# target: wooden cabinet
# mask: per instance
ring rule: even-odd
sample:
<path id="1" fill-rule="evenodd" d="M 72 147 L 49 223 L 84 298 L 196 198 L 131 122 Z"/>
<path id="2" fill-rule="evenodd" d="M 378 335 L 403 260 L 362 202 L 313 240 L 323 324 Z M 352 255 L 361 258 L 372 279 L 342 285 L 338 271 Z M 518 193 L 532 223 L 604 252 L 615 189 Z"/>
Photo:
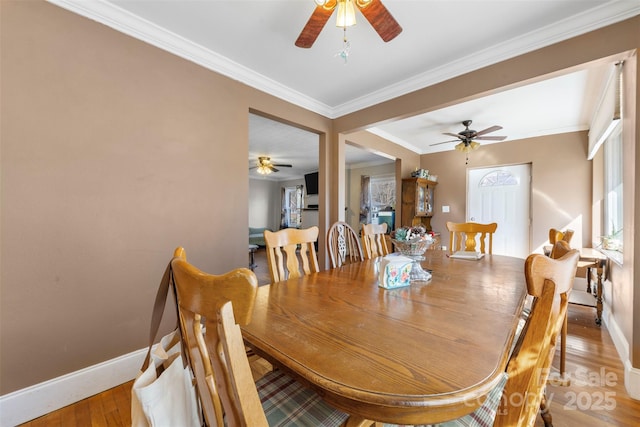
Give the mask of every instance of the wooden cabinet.
<path id="1" fill-rule="evenodd" d="M 411 226 L 420 224 L 424 225 L 427 230 L 431 231 L 430 221 L 434 210 L 434 189 L 438 182 L 436 182 L 421 178 L 404 178 L 402 184 L 402 209 L 401 226 Z"/>

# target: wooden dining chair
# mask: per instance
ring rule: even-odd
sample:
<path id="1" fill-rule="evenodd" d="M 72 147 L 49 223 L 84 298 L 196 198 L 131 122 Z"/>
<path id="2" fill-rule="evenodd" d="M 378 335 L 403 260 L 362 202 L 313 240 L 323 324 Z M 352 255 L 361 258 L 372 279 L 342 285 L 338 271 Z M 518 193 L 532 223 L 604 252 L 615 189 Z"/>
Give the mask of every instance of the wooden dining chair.
<path id="1" fill-rule="evenodd" d="M 364 249 L 364 259 L 371 259 L 380 256 L 388 255 L 390 252 L 388 248 L 386 238 L 387 226 L 386 222 L 381 224 L 362 224 L 362 237 Z"/>
<path id="2" fill-rule="evenodd" d="M 243 267 L 218 276 L 207 274 L 190 265 L 186 260 L 183 248 L 178 248 L 172 266 L 176 287 L 181 330 L 188 349 L 190 363 L 196 378 L 198 392 L 205 417 L 208 426 L 251 426 L 290 425 L 363 426 L 372 424 L 358 417 L 352 417 L 328 405 L 313 391 L 308 389 L 279 370 L 272 370 L 254 383 L 239 325 L 250 322 L 257 290 L 257 280 L 254 273 Z"/>
<path id="3" fill-rule="evenodd" d="M 569 293 L 571 291 L 579 257 L 579 251 L 573 249 L 557 260 L 540 254 L 529 255 L 525 261 L 525 277 L 528 294 L 534 298 L 530 313 L 507 366 L 508 378 L 493 426 L 499 427 L 508 426 L 530 426 L 534 424 L 536 416 L 540 413 L 546 427 L 552 427 L 552 420 L 544 393 L 554 355 L 558 336 L 567 311 Z"/>
<path id="4" fill-rule="evenodd" d="M 207 317 L 215 323 L 215 311 L 227 302 L 233 301 L 236 320 L 243 325 L 248 324 L 251 320 L 258 284 L 256 276 L 251 270 L 244 268 L 237 269 L 222 275 L 212 275 L 204 272 L 187 262 L 185 250 L 180 247 L 175 250 L 171 263 L 178 302 L 178 307 L 181 330 L 188 352 L 188 358 L 194 374 L 204 416 L 208 426 L 223 425 L 223 413 L 219 394 L 214 376 L 214 368 L 202 345 L 203 334 L 201 316 Z M 215 327 L 211 332 L 207 331 L 208 336 L 215 340 Z"/>
<path id="5" fill-rule="evenodd" d="M 554 245 L 558 241 L 562 240 L 570 244 L 572 237 L 574 234 L 574 230 L 568 229 L 561 231 L 552 227 L 549 231 L 549 239 L 550 245 Z"/>
<path id="6" fill-rule="evenodd" d="M 272 283 L 280 282 L 289 278 L 294 278 L 319 271 L 319 267 L 315 245 L 317 241 L 319 230 L 316 225 L 306 229 L 287 228 L 274 232 L 267 230 L 264 231 L 268 264 Z"/>
<path id="7" fill-rule="evenodd" d="M 516 342 L 505 371 L 480 407 L 469 415 L 444 423 L 447 427 L 463 427 L 471 425 L 502 427 L 525 426 L 533 426 L 538 413 L 540 413 L 546 427 L 552 427 L 552 419 L 547 407 L 544 391 L 550 368 L 554 356 L 559 326 L 567 310 L 568 294 L 571 289 L 579 255 L 579 251 L 571 251 L 559 260 L 554 260 L 541 254 L 532 254 L 525 261 L 525 275 L 527 291 L 534 301 L 521 333 L 515 338 Z"/>
<path id="8" fill-rule="evenodd" d="M 355 230 L 347 222 L 337 221 L 330 228 L 327 235 L 327 246 L 331 268 L 336 268 L 349 263 L 359 262 L 364 260 L 363 253 L 359 237 Z"/>
<path id="9" fill-rule="evenodd" d="M 482 224 L 473 222 L 459 223 L 447 222 L 446 225 L 450 235 L 450 254 L 461 250 L 465 251 L 476 252 L 476 238 L 479 237 L 480 247 L 479 252 L 484 253 L 492 254 L 493 235 L 497 229 L 497 223 Z M 488 237 L 488 245 L 486 242 Z"/>
<path id="10" fill-rule="evenodd" d="M 561 330 L 560 345 L 560 364 L 559 368 L 560 376 L 559 381 L 562 381 L 564 385 L 570 385 L 568 380 L 564 378 L 566 370 L 566 343 L 568 332 L 568 315 L 565 315 Z M 572 250 L 567 240 L 562 239 L 555 242 L 548 257 L 556 259 L 563 257 L 564 255 Z M 585 268 L 588 270 L 595 265 L 591 262 L 578 261 L 577 268 Z M 587 273 L 587 279 L 590 275 L 590 272 Z"/>

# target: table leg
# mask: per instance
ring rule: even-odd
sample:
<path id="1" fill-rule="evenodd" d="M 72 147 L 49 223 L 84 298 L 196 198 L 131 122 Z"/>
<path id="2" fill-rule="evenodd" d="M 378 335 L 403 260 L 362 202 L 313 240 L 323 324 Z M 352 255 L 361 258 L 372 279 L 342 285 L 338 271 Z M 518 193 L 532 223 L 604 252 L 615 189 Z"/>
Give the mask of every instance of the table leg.
<path id="1" fill-rule="evenodd" d="M 596 305 L 597 315 L 595 321 L 597 325 L 601 325 L 601 320 L 603 308 L 602 293 L 602 282 L 603 266 L 603 262 L 599 262 L 596 269 L 597 273 L 597 278 L 596 301 Z"/>
<path id="2" fill-rule="evenodd" d="M 560 364 L 560 375 L 563 379 L 565 375 L 566 359 L 566 343 L 568 328 L 568 311 L 565 315 L 564 321 L 562 327 L 561 333 Z"/>
<path id="3" fill-rule="evenodd" d="M 249 247 L 249 268 L 253 271 L 257 266 L 257 264 L 255 264 L 254 254 L 256 250 L 256 247 Z"/>
<path id="4" fill-rule="evenodd" d="M 586 292 L 590 294 L 592 294 L 591 285 L 591 267 L 587 267 L 586 271 L 587 277 L 587 285 Z"/>

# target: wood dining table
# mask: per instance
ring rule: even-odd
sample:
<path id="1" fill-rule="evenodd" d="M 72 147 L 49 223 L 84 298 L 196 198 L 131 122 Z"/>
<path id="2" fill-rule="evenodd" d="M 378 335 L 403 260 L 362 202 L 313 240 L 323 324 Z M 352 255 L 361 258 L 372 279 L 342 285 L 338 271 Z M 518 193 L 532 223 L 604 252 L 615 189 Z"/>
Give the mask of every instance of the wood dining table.
<path id="1" fill-rule="evenodd" d="M 505 256 L 487 255 L 479 260 L 451 259 L 442 250 L 428 251 L 421 267 L 432 271 L 432 280 L 396 289 L 384 289 L 378 285 L 379 258 L 259 287 L 251 323 L 242 327 L 244 340 L 254 351 L 314 389 L 330 404 L 348 413 L 374 421 L 401 424 L 426 424 L 446 421 L 473 412 L 497 383 L 506 366 L 526 296 L 523 259 Z"/>

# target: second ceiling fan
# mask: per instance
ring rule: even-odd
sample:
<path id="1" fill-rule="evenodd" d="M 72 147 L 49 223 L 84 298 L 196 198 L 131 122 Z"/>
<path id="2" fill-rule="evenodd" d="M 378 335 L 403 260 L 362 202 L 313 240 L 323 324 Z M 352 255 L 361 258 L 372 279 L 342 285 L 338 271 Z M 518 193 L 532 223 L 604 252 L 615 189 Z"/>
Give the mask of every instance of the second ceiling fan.
<path id="1" fill-rule="evenodd" d="M 480 144 L 473 140 L 479 140 L 502 141 L 508 137 L 504 136 L 486 136 L 486 134 L 500 130 L 502 127 L 498 125 L 495 125 L 480 131 L 476 131 L 469 128 L 473 120 L 466 120 L 461 123 L 466 128 L 457 134 L 446 132 L 442 134 L 455 137 L 458 139 L 431 144 L 431 146 L 460 141 L 460 143 L 454 147 L 460 151 L 469 151 L 477 148 Z"/>
<path id="2" fill-rule="evenodd" d="M 280 170 L 275 167 L 292 167 L 292 164 L 283 164 L 273 163 L 270 157 L 266 156 L 259 156 L 256 166 L 250 167 L 250 169 L 257 169 L 258 174 L 267 175 Z"/>
<path id="3" fill-rule="evenodd" d="M 295 45 L 302 48 L 310 48 L 313 44 L 324 27 L 336 7 L 338 8 L 338 17 L 337 26 L 342 27 L 346 27 L 355 24 L 354 13 L 354 4 L 360 11 L 384 41 L 387 42 L 393 39 L 403 31 L 401 27 L 380 0 L 315 0 L 317 6 L 296 41 Z M 351 17 L 353 22 L 347 22 L 347 16 Z"/>
<path id="4" fill-rule="evenodd" d="M 498 125 L 495 125 L 480 131 L 476 131 L 469 128 L 473 120 L 466 120 L 461 123 L 466 128 L 457 134 L 446 132 L 442 134 L 455 137 L 458 139 L 431 144 L 431 146 L 461 141 L 453 148 L 466 154 L 466 164 L 468 164 L 469 158 L 469 152 L 477 149 L 481 144 L 475 140 L 502 141 L 508 137 L 504 136 L 486 136 L 486 134 L 500 130 L 502 127 Z"/>

